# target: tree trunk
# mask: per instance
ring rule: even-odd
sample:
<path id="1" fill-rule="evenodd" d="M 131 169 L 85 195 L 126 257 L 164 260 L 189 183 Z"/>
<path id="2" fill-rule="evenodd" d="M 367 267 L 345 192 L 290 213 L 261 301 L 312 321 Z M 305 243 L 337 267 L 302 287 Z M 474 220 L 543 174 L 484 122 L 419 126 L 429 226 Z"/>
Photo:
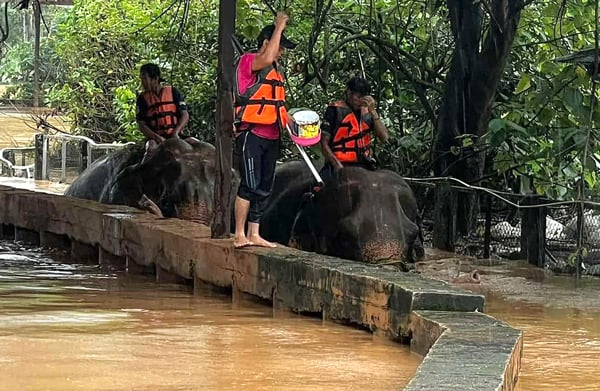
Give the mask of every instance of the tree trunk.
<path id="1" fill-rule="evenodd" d="M 232 158 L 233 103 L 234 54 L 233 53 L 232 38 L 235 28 L 236 6 L 236 0 L 220 0 L 219 11 L 219 43 L 217 109 L 216 150 L 216 174 L 214 192 L 214 214 L 211 229 L 211 238 L 223 238 L 228 237 L 230 230 L 231 208 L 231 194 L 232 180 L 231 176 Z"/>
<path id="2" fill-rule="evenodd" d="M 444 94 L 438 117 L 436 142 L 434 148 L 434 168 L 436 176 L 451 176 L 473 184 L 478 184 L 484 170 L 484 153 L 478 150 L 479 137 L 485 133 L 490 116 L 495 94 L 510 52 L 524 3 L 512 0 L 491 0 L 490 8 L 485 11 L 491 14 L 489 25 L 483 31 L 482 3 L 469 0 L 447 0 L 450 21 L 455 43 L 451 66 L 447 75 Z M 474 220 L 477 207 L 476 196 L 460 197 L 457 207 L 457 231 L 463 234 L 469 231 Z M 470 135 L 474 145 L 464 146 L 464 135 Z M 482 35 L 486 39 L 481 43 Z"/>
<path id="3" fill-rule="evenodd" d="M 34 64 L 33 97 L 33 107 L 39 107 L 40 99 L 40 40 L 41 30 L 40 26 L 41 22 L 41 11 L 39 2 L 34 2 L 33 7 L 35 28 L 34 57 Z"/>

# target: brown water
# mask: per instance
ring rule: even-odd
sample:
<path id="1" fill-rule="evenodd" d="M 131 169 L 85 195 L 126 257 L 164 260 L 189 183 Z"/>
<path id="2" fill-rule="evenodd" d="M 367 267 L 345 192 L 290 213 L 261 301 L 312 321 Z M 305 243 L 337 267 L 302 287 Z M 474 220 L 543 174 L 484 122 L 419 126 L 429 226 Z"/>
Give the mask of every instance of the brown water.
<path id="1" fill-rule="evenodd" d="M 25 147 L 32 146 L 34 142 L 34 134 L 42 132 L 37 127 L 38 116 L 46 117 L 45 113 L 52 110 L 44 107 L 36 110 L 29 108 L 21 108 L 23 109 L 5 110 L 0 111 L 0 148 L 11 147 Z M 52 125 L 63 131 L 69 132 L 69 127 L 67 123 L 59 117 L 49 117 L 45 119 Z"/>
<path id="2" fill-rule="evenodd" d="M 587 278 L 579 282 L 571 277 L 548 275 L 541 270 L 524 265 L 511 265 L 505 273 L 484 275 L 482 288 L 486 296 L 486 313 L 506 321 L 514 327 L 522 330 L 524 334 L 524 344 L 522 366 L 517 391 L 542 390 L 600 390 L 600 373 L 599 369 L 600 347 L 600 278 Z"/>
<path id="3" fill-rule="evenodd" d="M 232 304 L 230 297 L 205 291 L 192 296 L 187 288 L 177 285 L 155 284 L 147 277 L 102 272 L 98 267 L 60 263 L 40 253 L 0 242 L 0 390 L 183 390 L 191 389 L 214 390 L 340 390 L 357 389 L 385 390 L 400 389 L 414 373 L 420 360 L 405 347 L 375 338 L 369 333 L 315 319 L 283 313 L 274 313 L 269 306 L 243 301 Z"/>

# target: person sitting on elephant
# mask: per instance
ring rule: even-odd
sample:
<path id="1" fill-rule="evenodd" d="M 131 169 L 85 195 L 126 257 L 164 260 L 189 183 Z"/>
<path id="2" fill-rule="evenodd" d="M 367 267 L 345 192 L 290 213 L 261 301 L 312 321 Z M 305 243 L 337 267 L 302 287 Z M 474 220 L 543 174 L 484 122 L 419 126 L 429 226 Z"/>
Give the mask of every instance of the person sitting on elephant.
<path id="1" fill-rule="evenodd" d="M 196 144 L 200 141 L 192 137 L 185 137 L 180 134 L 189 121 L 188 109 L 181 93 L 174 87 L 162 84 L 160 68 L 155 64 L 149 63 L 142 66 L 140 70 L 140 76 L 143 89 L 142 93 L 138 95 L 136 103 L 136 118 L 139 130 L 146 138 L 146 152 L 143 161 L 166 139 L 173 138 L 182 138 L 190 144 Z"/>
<path id="2" fill-rule="evenodd" d="M 280 133 L 291 120 L 285 105 L 284 74 L 278 61 L 286 49 L 292 49 L 297 45 L 282 35 L 287 23 L 288 17 L 284 12 L 277 12 L 275 24 L 265 26 L 257 37 L 259 52 L 242 54 L 236 66 L 235 110 L 235 131 L 236 157 L 238 161 L 241 181 L 235 202 L 235 228 L 234 247 L 238 248 L 250 245 L 269 247 L 275 247 L 274 243 L 269 242 L 261 237 L 259 231 L 260 218 L 267 205 L 273 184 L 276 162 L 280 152 Z M 247 236 L 244 229 L 248 221 L 248 231 Z"/>
<path id="3" fill-rule="evenodd" d="M 385 142 L 388 138 L 388 130 L 380 118 L 375 108 L 377 102 L 370 94 L 370 85 L 364 78 L 354 77 L 347 82 L 346 99 L 333 102 L 329 104 L 325 112 L 322 127 L 321 147 L 326 161 L 322 171 L 326 177 L 338 171 L 347 165 L 360 166 L 372 170 L 376 167 L 376 160 L 372 157 L 371 146 L 371 134 L 374 133 L 377 138 Z"/>

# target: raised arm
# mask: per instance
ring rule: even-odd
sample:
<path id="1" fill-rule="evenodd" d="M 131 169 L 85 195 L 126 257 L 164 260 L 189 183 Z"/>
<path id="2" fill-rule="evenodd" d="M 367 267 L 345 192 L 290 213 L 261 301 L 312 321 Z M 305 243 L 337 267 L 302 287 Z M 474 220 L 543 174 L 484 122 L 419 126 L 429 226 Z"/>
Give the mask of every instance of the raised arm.
<path id="1" fill-rule="evenodd" d="M 373 118 L 374 133 L 378 139 L 386 143 L 389 137 L 389 132 L 387 128 L 381 119 L 375 108 L 376 102 L 374 98 L 370 96 L 363 96 L 363 104 L 366 105 Z"/>
<path id="2" fill-rule="evenodd" d="M 275 28 L 271 38 L 265 48 L 258 53 L 254 58 L 252 65 L 252 71 L 256 72 L 267 67 L 277 60 L 280 50 L 280 44 L 281 36 L 287 24 L 288 16 L 283 12 L 278 12 L 275 21 Z"/>

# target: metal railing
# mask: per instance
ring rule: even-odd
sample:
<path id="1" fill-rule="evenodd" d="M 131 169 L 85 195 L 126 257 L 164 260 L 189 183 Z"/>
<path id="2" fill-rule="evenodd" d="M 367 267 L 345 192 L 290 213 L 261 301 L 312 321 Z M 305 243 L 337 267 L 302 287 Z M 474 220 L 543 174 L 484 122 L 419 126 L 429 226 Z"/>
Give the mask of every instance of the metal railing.
<path id="1" fill-rule="evenodd" d="M 46 133 L 37 135 L 42 137 L 41 154 L 41 174 L 37 179 L 48 179 L 48 170 L 49 150 L 48 145 L 50 140 L 57 139 L 61 141 L 61 181 L 66 181 L 67 151 L 67 143 L 73 140 L 86 143 L 86 162 L 85 167 L 89 167 L 93 161 L 93 150 L 118 150 L 134 143 L 135 142 L 121 143 L 98 143 L 86 136 L 74 135 L 63 133 L 51 134 Z"/>
<path id="2" fill-rule="evenodd" d="M 50 162 L 54 161 L 55 166 L 58 153 L 58 149 L 54 150 L 50 149 L 51 142 L 57 141 L 60 146 L 60 181 L 64 183 L 67 179 L 67 144 L 72 143 L 78 143 L 78 150 L 76 154 L 70 148 L 71 158 L 76 155 L 79 162 L 76 171 L 78 175 L 95 160 L 94 156 L 99 157 L 94 152 L 99 150 L 110 151 L 121 149 L 135 143 L 98 143 L 86 136 L 72 135 L 65 133 L 50 134 L 46 131 L 35 135 L 34 147 L 7 147 L 0 149 L 0 175 L 9 177 L 20 176 L 30 179 L 34 178 L 38 180 L 48 180 L 51 166 Z M 26 161 L 34 160 L 33 164 L 26 164 Z M 17 175 L 20 170 L 25 175 Z M 53 167 L 53 172 L 57 171 Z M 30 157 L 26 158 L 29 153 Z"/>
<path id="3" fill-rule="evenodd" d="M 11 177 L 15 175 L 15 171 L 18 170 L 25 171 L 28 179 L 33 178 L 33 172 L 35 168 L 35 164 L 25 165 L 25 152 L 35 153 L 35 148 L 31 147 L 8 147 L 0 149 L 0 161 L 4 169 L 5 166 L 8 170 L 8 175 Z M 10 152 L 21 152 L 22 161 L 20 165 L 13 163 L 10 159 L 6 157 L 5 153 L 9 153 Z M 1 171 L 4 173 L 4 170 Z"/>

